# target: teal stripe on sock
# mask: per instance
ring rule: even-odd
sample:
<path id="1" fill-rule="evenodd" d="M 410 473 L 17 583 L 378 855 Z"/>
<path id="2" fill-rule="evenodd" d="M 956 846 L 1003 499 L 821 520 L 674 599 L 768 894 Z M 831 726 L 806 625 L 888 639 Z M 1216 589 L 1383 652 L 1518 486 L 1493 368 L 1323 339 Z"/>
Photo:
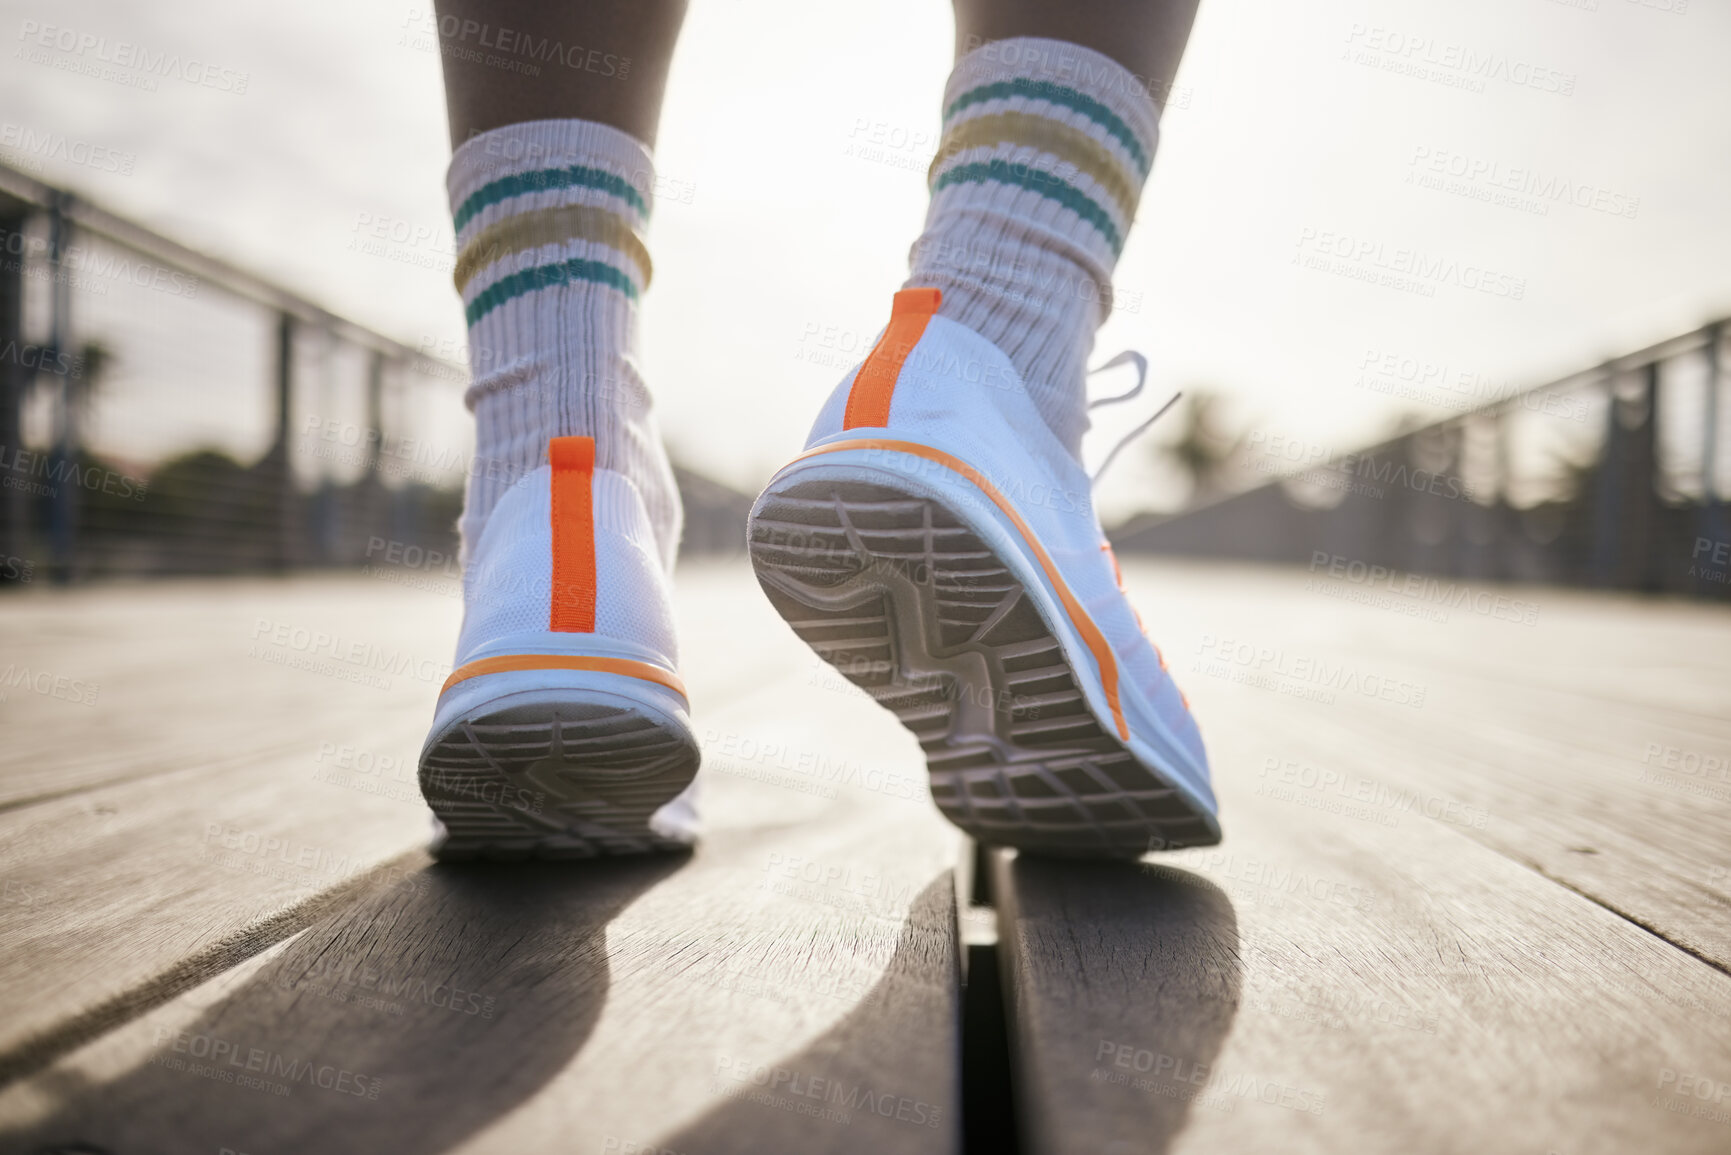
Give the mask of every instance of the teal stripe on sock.
<path id="1" fill-rule="evenodd" d="M 946 108 L 943 119 L 946 123 L 959 112 L 973 105 L 991 100 L 1017 96 L 1041 99 L 1070 108 L 1091 119 L 1121 143 L 1137 165 L 1140 174 L 1146 179 L 1150 166 L 1148 156 L 1127 124 L 1106 106 L 1078 91 L 1051 82 L 1020 78 L 988 84 L 968 91 Z"/>
<path id="2" fill-rule="evenodd" d="M 467 323 L 472 326 L 490 312 L 511 300 L 536 290 L 582 281 L 605 285 L 618 289 L 634 302 L 638 296 L 637 288 L 625 273 L 606 263 L 580 258 L 560 263 L 536 267 L 508 275 L 481 292 L 465 309 Z"/>
<path id="3" fill-rule="evenodd" d="M 990 161 L 959 165 L 944 172 L 931 187 L 934 194 L 951 185 L 970 183 L 996 182 L 1016 185 L 1053 200 L 1071 209 L 1101 232 L 1108 241 L 1115 257 L 1120 254 L 1122 239 L 1107 212 L 1083 191 L 1046 173 L 1020 165 L 1013 165 L 998 158 Z"/>
<path id="4" fill-rule="evenodd" d="M 567 188 L 587 188 L 603 191 L 627 201 L 647 220 L 649 208 L 641 194 L 624 179 L 605 170 L 582 166 L 572 166 L 567 168 L 532 171 L 501 178 L 484 186 L 465 200 L 454 215 L 454 227 L 459 233 L 474 216 L 487 207 L 513 197 L 533 192 Z"/>

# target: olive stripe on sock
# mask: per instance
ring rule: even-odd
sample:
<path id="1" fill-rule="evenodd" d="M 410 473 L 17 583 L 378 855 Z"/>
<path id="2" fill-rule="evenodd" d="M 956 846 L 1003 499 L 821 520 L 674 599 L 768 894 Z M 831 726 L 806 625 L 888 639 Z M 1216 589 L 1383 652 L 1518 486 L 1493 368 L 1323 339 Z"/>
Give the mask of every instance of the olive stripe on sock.
<path id="1" fill-rule="evenodd" d="M 508 275 L 481 292 L 465 309 L 467 323 L 472 326 L 489 313 L 507 302 L 536 290 L 582 281 L 606 285 L 617 289 L 635 303 L 638 297 L 638 290 L 629 277 L 611 265 L 586 259 L 574 259 L 565 262 L 532 268 Z"/>
<path id="2" fill-rule="evenodd" d="M 645 232 L 657 185 L 653 155 L 644 142 L 613 126 L 590 120 L 559 118 L 514 123 L 476 134 L 456 148 L 446 182 L 457 240 L 456 280 L 462 291 L 472 379 L 463 396 L 476 418 L 475 465 L 468 473 L 461 529 L 465 559 L 471 559 L 494 511 L 511 487 L 549 462 L 554 438 L 592 438 L 594 468 L 624 477 L 643 503 L 654 542 L 645 544 L 663 569 L 672 567 L 681 521 L 677 486 L 657 431 L 653 400 L 641 373 L 637 307 L 652 274 L 648 255 L 655 247 Z"/>
<path id="3" fill-rule="evenodd" d="M 1108 243 L 1115 258 L 1121 253 L 1122 235 L 1103 208 L 1081 190 L 1046 173 L 1031 173 L 1023 166 L 1014 165 L 1002 160 L 994 159 L 986 162 L 959 165 L 946 171 L 930 188 L 933 195 L 952 185 L 992 182 L 1015 185 L 1057 202 L 1074 211 L 1085 221 L 1096 228 Z"/>
<path id="4" fill-rule="evenodd" d="M 459 232 L 480 212 L 490 206 L 512 198 L 530 193 L 569 188 L 587 188 L 605 192 L 624 200 L 647 220 L 650 210 L 641 193 L 623 178 L 604 170 L 585 166 L 572 166 L 567 168 L 531 171 L 504 177 L 486 184 L 462 202 L 454 215 L 454 227 Z"/>
<path id="5" fill-rule="evenodd" d="M 1007 112 L 964 121 L 947 130 L 928 173 L 928 181 L 936 180 L 940 166 L 968 148 L 1008 145 L 1031 148 L 1071 165 L 1095 180 L 1114 202 L 1126 224 L 1133 218 L 1140 191 L 1140 178 L 1133 180 L 1115 154 L 1083 131 L 1049 118 L 1025 113 Z"/>
<path id="6" fill-rule="evenodd" d="M 649 286 L 653 268 L 645 245 L 622 216 L 606 209 L 587 205 L 569 205 L 512 215 L 482 229 L 465 247 L 456 264 L 454 278 L 458 292 L 463 292 L 471 280 L 493 262 L 532 249 L 577 240 L 599 244 L 625 254 L 637 265 L 643 289 Z"/>
<path id="7" fill-rule="evenodd" d="M 1113 307 L 1112 275 L 1135 213 L 1159 136 L 1159 109 L 1139 79 L 1109 56 L 1082 45 L 1038 37 L 1012 37 L 980 45 L 960 58 L 944 86 L 941 159 L 929 172 L 931 195 L 924 231 L 912 249 L 909 285 L 941 289 L 940 317 L 968 328 L 1004 351 L 1049 431 L 1072 457 L 1080 460 L 1082 435 L 1088 427 L 1085 373 L 1094 333 Z"/>
<path id="8" fill-rule="evenodd" d="M 1119 141 L 1130 155 L 1140 175 L 1145 178 L 1151 166 L 1148 152 L 1127 124 L 1105 105 L 1075 90 L 1047 81 L 1017 78 L 984 85 L 962 94 L 944 110 L 943 117 L 946 123 L 959 112 L 975 104 L 1016 96 L 1038 99 L 1069 108 L 1087 117 Z"/>

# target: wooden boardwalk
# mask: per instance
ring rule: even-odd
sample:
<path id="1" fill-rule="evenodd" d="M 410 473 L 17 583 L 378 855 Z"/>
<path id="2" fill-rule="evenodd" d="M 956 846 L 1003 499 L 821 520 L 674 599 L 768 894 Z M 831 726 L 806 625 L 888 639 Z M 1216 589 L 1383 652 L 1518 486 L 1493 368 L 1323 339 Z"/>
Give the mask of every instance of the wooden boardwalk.
<path id="1" fill-rule="evenodd" d="M 1548 590 L 1458 587 L 1417 597 L 1296 571 L 1133 561 L 1125 569 L 1135 599 L 1193 703 L 1209 743 L 1228 837 L 1221 846 L 1104 865 L 976 853 L 930 807 L 914 741 L 792 638 L 739 564 L 690 565 L 679 579 L 685 667 L 705 752 L 706 840 L 691 857 L 525 867 L 432 865 L 413 764 L 459 623 L 453 578 L 399 574 L 103 587 L 0 598 L 0 1152 L 177 1152 L 956 1152 L 1019 1148 L 1026 1152 L 1731 1152 L 1731 613 L 1717 608 Z"/>

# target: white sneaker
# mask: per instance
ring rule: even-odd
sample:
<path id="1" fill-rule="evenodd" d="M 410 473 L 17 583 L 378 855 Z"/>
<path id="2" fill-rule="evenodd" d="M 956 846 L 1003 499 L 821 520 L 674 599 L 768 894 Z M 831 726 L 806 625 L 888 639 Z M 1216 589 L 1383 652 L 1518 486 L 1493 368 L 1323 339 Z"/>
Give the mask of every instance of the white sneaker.
<path id="1" fill-rule="evenodd" d="M 760 583 L 779 612 L 815 651 L 898 716 L 925 748 L 934 802 L 951 821 L 982 842 L 1062 854 L 1120 856 L 1220 840 L 1204 745 L 1187 705 L 1121 589 L 1115 561 L 1095 515 L 1088 476 L 1049 431 L 1008 358 L 996 346 L 961 324 L 936 315 L 938 289 L 898 292 L 890 324 L 864 364 L 842 381 L 817 418 L 805 451 L 773 477 L 751 512 L 750 549 Z"/>
<path id="2" fill-rule="evenodd" d="M 493 511 L 465 569 L 465 618 L 452 674 L 443 688 L 420 762 L 420 788 L 444 830 L 436 850 L 441 858 L 570 858 L 684 848 L 695 838 L 695 815 L 690 790 L 700 760 L 678 674 L 667 583 L 642 501 L 628 477 L 593 467 L 593 440 L 568 436 L 550 441 L 548 463 L 516 482 Z"/>

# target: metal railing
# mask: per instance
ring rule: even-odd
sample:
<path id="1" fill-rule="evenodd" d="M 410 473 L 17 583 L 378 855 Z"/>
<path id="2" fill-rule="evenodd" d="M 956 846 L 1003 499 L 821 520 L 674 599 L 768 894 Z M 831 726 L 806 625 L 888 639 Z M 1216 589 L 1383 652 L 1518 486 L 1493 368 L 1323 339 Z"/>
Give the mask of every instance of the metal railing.
<path id="1" fill-rule="evenodd" d="M 473 434 L 461 401 L 469 370 L 340 317 L 243 269 L 185 247 L 3 164 L 0 168 L 0 583 L 106 574 L 211 573 L 451 557 Z M 1319 557 L 1393 570 L 1505 581 L 1556 583 L 1731 597 L 1731 528 L 1722 497 L 1731 487 L 1731 417 L 1722 369 L 1726 323 L 1715 323 L 1530 390 L 1483 390 L 1474 381 L 1419 382 L 1421 395 L 1463 412 L 1350 455 L 1252 445 L 1247 464 L 1271 481 L 1176 516 L 1138 518 L 1112 534 L 1120 549 L 1315 565 Z M 741 550 L 747 498 L 681 470 L 689 550 Z M 1362 383 L 1388 393 L 1408 384 L 1400 371 Z"/>
<path id="2" fill-rule="evenodd" d="M 358 563 L 386 541 L 403 548 L 450 552 L 471 443 L 461 399 L 468 368 L 408 347 L 237 267 L 187 248 L 17 170 L 0 165 L 0 535 L 0 579 L 76 578 L 105 573 L 180 573 Z"/>
<path id="3" fill-rule="evenodd" d="M 1722 369 L 1727 322 L 1720 321 L 1535 388 L 1514 392 L 1493 388 L 1487 401 L 1469 375 L 1423 385 L 1415 394 L 1461 407 L 1462 413 L 1351 454 L 1330 454 L 1293 440 L 1254 435 L 1240 459 L 1274 479 L 1177 516 L 1137 518 L 1112 534 L 1118 549 L 1341 568 L 1367 572 L 1428 574 L 1493 581 L 1533 582 L 1731 598 L 1731 525 L 1722 496 L 1731 488 L 1731 416 Z M 1398 365 L 1360 380 L 1368 388 L 1394 393 L 1407 378 L 1428 376 Z"/>

